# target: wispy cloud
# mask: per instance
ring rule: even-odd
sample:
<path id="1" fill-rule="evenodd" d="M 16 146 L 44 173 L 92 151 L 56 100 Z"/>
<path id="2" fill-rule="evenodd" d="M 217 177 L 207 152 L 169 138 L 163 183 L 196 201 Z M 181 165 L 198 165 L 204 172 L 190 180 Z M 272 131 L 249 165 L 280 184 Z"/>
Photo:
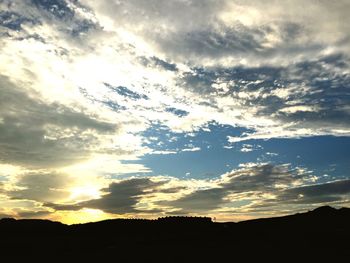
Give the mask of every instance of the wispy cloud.
<path id="1" fill-rule="evenodd" d="M 300 204 L 299 211 L 311 205 L 327 203 L 340 203 L 347 200 L 349 180 L 339 180 L 323 183 L 309 171 L 297 167 L 293 168 L 288 164 L 278 165 L 251 163 L 223 175 L 215 180 L 181 180 L 173 178 L 139 178 L 127 179 L 113 183 L 103 190 L 101 198 L 68 205 L 61 204 L 46 203 L 45 206 L 58 210 L 77 210 L 85 208 L 95 208 L 114 214 L 140 214 L 151 213 L 165 214 L 174 212 L 182 214 L 204 214 L 217 212 L 247 215 L 254 212 L 254 207 L 258 211 L 263 207 L 270 209 L 270 213 L 278 212 L 278 206 L 284 206 L 290 204 Z"/>
<path id="2" fill-rule="evenodd" d="M 240 133 L 229 134 L 225 143 L 219 142 L 221 148 L 236 148 L 236 143 L 249 140 L 265 140 L 273 138 L 297 138 L 323 135 L 350 136 L 349 57 L 349 2 L 345 0 L 333 1 L 292 1 L 284 2 L 251 0 L 247 1 L 150 1 L 36 0 L 27 1 L 5 0 L 0 2 L 0 177 L 3 187 L 1 203 L 6 209 L 0 210 L 2 214 L 32 215 L 44 213 L 40 208 L 44 202 L 83 207 L 98 208 L 108 212 L 167 211 L 186 210 L 192 207 L 202 211 L 206 202 L 209 210 L 221 209 L 240 197 L 252 206 L 259 202 L 247 193 L 253 192 L 256 197 L 270 195 L 286 198 L 288 192 L 281 194 L 279 188 L 256 188 L 262 178 L 273 185 L 289 185 L 297 182 L 298 173 L 281 166 L 263 166 L 245 167 L 219 179 L 235 182 L 236 187 L 224 181 L 196 180 L 197 184 L 212 185 L 206 189 L 192 189 L 189 175 L 189 181 L 184 181 L 177 201 L 164 199 L 168 204 L 167 208 L 156 202 L 161 196 L 160 186 L 155 178 L 126 181 L 114 181 L 137 175 L 147 176 L 152 172 L 150 168 L 137 162 L 147 155 L 171 156 L 197 154 L 203 154 L 216 147 L 192 142 L 200 132 L 213 132 L 207 127 L 211 124 L 243 128 Z M 248 141 L 241 149 L 246 157 L 258 148 Z M 76 189 L 85 189 L 86 199 L 74 198 Z M 131 186 L 123 198 L 117 194 L 127 186 Z M 186 135 L 187 146 L 176 141 Z M 31 207 L 32 211 L 20 210 L 19 206 Z M 156 129 L 163 137 L 148 132 Z M 28 200 L 28 204 L 13 204 L 24 200 Z M 101 199 L 87 201 L 95 195 Z M 172 141 L 174 148 L 166 147 Z"/>

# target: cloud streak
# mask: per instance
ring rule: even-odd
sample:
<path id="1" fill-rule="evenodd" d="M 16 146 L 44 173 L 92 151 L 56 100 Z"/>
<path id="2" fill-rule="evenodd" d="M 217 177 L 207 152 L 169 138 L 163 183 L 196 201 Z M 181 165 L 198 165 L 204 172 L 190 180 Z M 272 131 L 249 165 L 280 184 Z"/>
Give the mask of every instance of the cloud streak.
<path id="1" fill-rule="evenodd" d="M 238 168 L 218 178 L 197 179 L 192 171 L 187 181 L 170 177 L 169 182 L 158 179 L 151 169 L 138 162 L 149 154 L 170 155 L 206 156 L 211 146 L 194 143 L 198 132 L 211 132 L 209 124 L 242 129 L 237 133 L 228 134 L 226 150 L 236 149 L 233 144 L 248 140 L 267 140 L 273 138 L 298 138 L 324 135 L 349 136 L 350 98 L 349 15 L 350 6 L 347 0 L 332 1 L 261 1 L 257 0 L 179 1 L 132 0 L 128 1 L 54 0 L 8 1 L 0 1 L 0 177 L 5 210 L 0 213 L 22 215 L 38 214 L 59 210 L 99 209 L 112 214 L 148 213 L 224 211 L 257 209 L 264 206 L 306 204 L 344 201 L 348 192 L 341 190 L 348 185 L 346 181 L 331 181 L 325 184 L 310 181 L 309 175 L 289 165 L 263 164 Z M 243 155 L 258 154 L 257 148 L 249 141 L 241 150 Z M 13 203 L 24 200 L 31 202 L 25 210 Z M 183 148 L 177 141 L 182 136 L 191 138 Z M 167 142 L 173 142 L 174 148 L 166 149 Z M 164 136 L 155 140 L 155 130 Z M 42 212 L 42 204 L 48 204 Z"/>
<path id="2" fill-rule="evenodd" d="M 215 180 L 192 181 L 188 180 L 177 180 L 170 178 L 159 180 L 159 178 L 139 178 L 127 179 L 110 184 L 107 188 L 103 189 L 104 193 L 99 199 L 91 200 L 69 205 L 46 203 L 45 206 L 58 210 L 77 210 L 85 208 L 99 209 L 112 214 L 150 214 L 154 213 L 161 214 L 175 213 L 180 214 L 195 214 L 202 215 L 214 213 L 244 215 L 258 211 L 264 207 L 265 215 L 270 215 L 274 212 L 278 213 L 282 206 L 297 205 L 298 212 L 312 205 L 328 203 L 334 204 L 341 203 L 347 200 L 349 192 L 349 180 L 340 180 L 323 183 L 310 172 L 300 168 L 292 168 L 287 164 L 283 165 L 261 164 L 247 164 L 246 166 L 223 175 Z"/>

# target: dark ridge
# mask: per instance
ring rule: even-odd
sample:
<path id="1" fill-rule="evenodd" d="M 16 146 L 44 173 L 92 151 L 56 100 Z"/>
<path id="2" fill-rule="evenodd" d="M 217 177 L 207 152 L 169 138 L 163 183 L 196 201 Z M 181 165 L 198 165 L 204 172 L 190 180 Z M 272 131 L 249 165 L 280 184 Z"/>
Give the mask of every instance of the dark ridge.
<path id="1" fill-rule="evenodd" d="M 330 207 L 321 207 L 309 212 L 280 217 L 250 220 L 237 223 L 230 222 L 222 223 L 215 223 L 208 217 L 189 217 L 179 216 L 163 217 L 156 220 L 136 219 L 116 219 L 84 224 L 68 225 L 47 220 L 18 220 L 6 218 L 0 220 L 0 246 L 1 258 L 8 262 L 16 262 L 16 260 L 33 260 L 37 261 L 42 258 L 46 260 L 59 259 L 63 260 L 77 258 L 79 262 L 83 259 L 94 259 L 103 262 L 113 258 L 112 262 L 187 262 L 191 261 L 236 262 L 255 260 L 259 262 L 283 261 L 327 260 L 334 262 L 348 262 L 350 257 L 349 241 L 350 233 L 350 208 L 335 209 Z"/>
<path id="2" fill-rule="evenodd" d="M 330 206 L 324 206 L 317 208 L 310 212 L 317 213 L 328 214 L 332 214 L 336 213 L 337 209 L 334 208 Z"/>
<path id="3" fill-rule="evenodd" d="M 166 217 L 161 217 L 157 219 L 158 222 L 173 223 L 212 223 L 212 219 L 209 217 L 200 217 L 182 216 L 170 216 Z"/>

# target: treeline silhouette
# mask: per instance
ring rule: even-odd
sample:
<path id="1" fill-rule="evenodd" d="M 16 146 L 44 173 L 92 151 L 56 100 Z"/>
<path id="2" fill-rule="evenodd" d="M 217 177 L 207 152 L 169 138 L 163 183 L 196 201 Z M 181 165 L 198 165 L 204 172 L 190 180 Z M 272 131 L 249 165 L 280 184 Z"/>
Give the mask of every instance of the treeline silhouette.
<path id="1" fill-rule="evenodd" d="M 192 223 L 196 224 L 207 223 L 211 223 L 212 221 L 213 220 L 209 217 L 205 217 L 189 216 L 168 216 L 166 217 L 161 217 L 157 219 L 159 221 L 157 222 L 168 223 L 172 223 L 185 224 Z"/>
<path id="2" fill-rule="evenodd" d="M 13 260 L 5 262 L 13 262 L 17 259 L 36 259 L 43 258 L 48 260 L 62 258 L 115 259 L 110 262 L 140 262 L 144 261 L 163 262 L 184 262 L 193 261 L 234 262 L 253 259 L 261 261 L 266 260 L 283 262 L 287 260 L 329 260 L 333 262 L 349 262 L 350 256 L 350 208 L 335 209 L 330 207 L 322 207 L 309 212 L 281 217 L 251 220 L 235 223 L 231 222 L 223 223 L 215 223 L 208 217 L 163 217 L 156 220 L 134 219 L 116 219 L 84 224 L 68 225 L 47 220 L 36 220 L 30 219 L 18 220 L 7 218 L 0 220 L 0 258 Z"/>

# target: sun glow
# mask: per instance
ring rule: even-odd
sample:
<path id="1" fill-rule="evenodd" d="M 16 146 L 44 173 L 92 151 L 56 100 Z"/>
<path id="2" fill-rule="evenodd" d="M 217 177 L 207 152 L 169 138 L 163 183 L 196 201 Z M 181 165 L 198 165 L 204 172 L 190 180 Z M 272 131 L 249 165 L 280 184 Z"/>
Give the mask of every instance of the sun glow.
<path id="1" fill-rule="evenodd" d="M 72 200 L 79 201 L 87 200 L 92 199 L 96 199 L 100 197 L 100 193 L 96 186 L 78 186 L 80 187 L 75 187 L 71 189 L 71 195 L 70 197 Z"/>
<path id="2" fill-rule="evenodd" d="M 56 217 L 55 215 L 54 219 L 66 224 L 74 224 L 92 222 L 113 218 L 113 215 L 108 214 L 98 209 L 93 209 L 85 208 L 78 211 L 66 211 L 56 212 Z"/>

